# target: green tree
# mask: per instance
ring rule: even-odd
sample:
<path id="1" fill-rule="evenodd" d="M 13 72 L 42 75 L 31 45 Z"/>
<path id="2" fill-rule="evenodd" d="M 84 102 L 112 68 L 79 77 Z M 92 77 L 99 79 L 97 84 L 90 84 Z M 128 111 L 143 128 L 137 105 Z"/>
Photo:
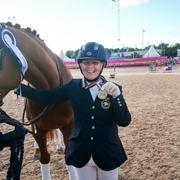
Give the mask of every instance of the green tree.
<path id="1" fill-rule="evenodd" d="M 172 57 L 176 57 L 177 55 L 177 49 L 180 49 L 180 44 L 178 43 L 174 44 L 176 45 L 171 45 L 171 46 L 167 48 L 167 56 Z"/>
<path id="2" fill-rule="evenodd" d="M 70 50 L 67 50 L 69 51 L 65 51 L 67 52 L 65 53 L 68 58 L 73 59 L 75 54 L 74 51 Z"/>
<path id="3" fill-rule="evenodd" d="M 169 44 L 165 43 L 161 43 L 156 47 L 159 49 L 161 49 L 161 54 L 162 56 L 167 55 L 167 50 L 169 46 Z"/>

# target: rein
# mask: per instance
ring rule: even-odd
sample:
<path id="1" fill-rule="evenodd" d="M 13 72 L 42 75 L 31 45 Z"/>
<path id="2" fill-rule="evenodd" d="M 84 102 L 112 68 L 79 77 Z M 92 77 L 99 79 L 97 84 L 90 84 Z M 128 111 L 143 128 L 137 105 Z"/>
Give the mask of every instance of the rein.
<path id="1" fill-rule="evenodd" d="M 26 105 L 27 103 L 26 101 L 25 107 L 23 111 L 22 119 L 22 123 L 25 127 L 26 126 L 32 125 L 39 121 L 39 119 L 46 115 L 49 111 L 50 110 L 55 106 L 54 104 L 50 106 L 47 106 L 44 108 L 43 109 L 38 115 L 33 118 L 28 121 L 30 122 L 25 122 L 25 117 L 24 119 L 26 109 Z"/>
<path id="2" fill-rule="evenodd" d="M 9 167 L 7 173 L 6 179 L 9 180 L 11 179 L 18 180 L 20 179 L 20 175 L 21 171 L 23 158 L 24 152 L 24 143 L 25 135 L 29 132 L 28 129 L 24 128 L 20 122 L 16 120 L 11 118 L 0 108 L 0 123 L 5 123 L 9 125 L 14 126 L 15 128 L 14 130 L 4 134 L 0 132 L 0 150 L 3 150 L 4 147 L 10 147 L 11 154 L 10 155 L 10 162 Z"/>

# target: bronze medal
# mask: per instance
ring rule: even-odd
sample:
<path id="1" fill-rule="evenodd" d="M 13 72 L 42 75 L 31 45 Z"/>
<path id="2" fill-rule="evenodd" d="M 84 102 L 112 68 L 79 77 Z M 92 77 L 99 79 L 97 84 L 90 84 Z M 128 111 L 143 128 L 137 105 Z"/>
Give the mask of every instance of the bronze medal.
<path id="1" fill-rule="evenodd" d="M 106 91 L 105 90 L 101 90 L 97 93 L 99 94 L 97 95 L 99 99 L 103 100 L 106 99 L 107 95 L 108 95 Z"/>

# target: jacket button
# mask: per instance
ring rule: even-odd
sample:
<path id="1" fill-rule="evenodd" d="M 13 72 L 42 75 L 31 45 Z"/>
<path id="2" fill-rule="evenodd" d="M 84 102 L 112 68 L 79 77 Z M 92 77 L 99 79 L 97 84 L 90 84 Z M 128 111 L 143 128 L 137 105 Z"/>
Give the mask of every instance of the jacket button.
<path id="1" fill-rule="evenodd" d="M 94 139 L 93 137 L 90 138 L 92 142 Z"/>
<path id="2" fill-rule="evenodd" d="M 119 106 L 122 106 L 121 102 L 118 102 Z"/>

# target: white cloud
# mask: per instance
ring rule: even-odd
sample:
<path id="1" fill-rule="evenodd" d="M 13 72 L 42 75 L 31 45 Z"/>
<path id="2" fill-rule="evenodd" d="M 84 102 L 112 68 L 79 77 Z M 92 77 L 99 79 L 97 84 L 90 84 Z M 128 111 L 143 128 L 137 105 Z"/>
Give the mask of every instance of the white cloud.
<path id="1" fill-rule="evenodd" d="M 140 4 L 147 3 L 150 1 L 148 0 L 120 0 L 120 6 L 122 7 L 135 6 L 136 6 Z"/>

